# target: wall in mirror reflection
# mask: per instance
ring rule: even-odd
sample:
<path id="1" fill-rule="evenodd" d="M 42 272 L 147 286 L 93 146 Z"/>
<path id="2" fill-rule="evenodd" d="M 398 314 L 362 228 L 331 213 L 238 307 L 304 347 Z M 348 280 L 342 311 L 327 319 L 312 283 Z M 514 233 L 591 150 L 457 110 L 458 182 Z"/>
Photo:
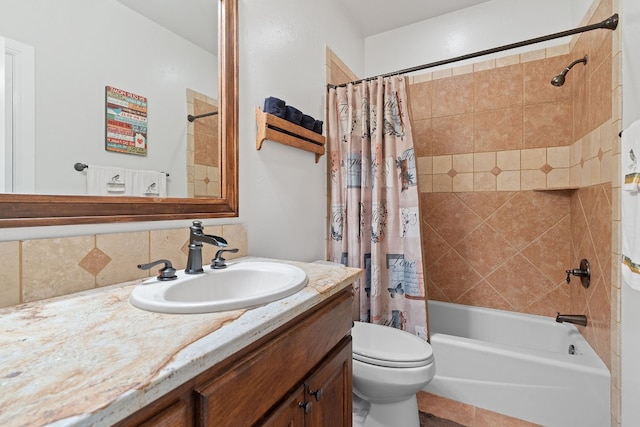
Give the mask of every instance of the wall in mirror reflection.
<path id="1" fill-rule="evenodd" d="M 34 103 L 35 154 L 21 156 L 19 147 L 12 166 L 15 171 L 28 171 L 28 176 L 6 183 L 5 192 L 49 194 L 87 194 L 86 172 L 77 172 L 72 166 L 77 162 L 93 165 L 141 170 L 155 170 L 169 173 L 166 192 L 169 197 L 189 197 L 188 180 L 188 96 L 190 89 L 209 99 L 215 106 L 218 95 L 217 57 L 113 0 L 97 0 L 89 2 L 81 0 L 22 0 L 3 3 L 0 19 L 0 36 L 33 48 L 35 68 L 35 98 L 21 97 L 21 103 Z M 105 148 L 105 86 L 112 86 L 146 97 L 148 126 L 146 156 L 107 152 Z M 4 146 L 13 138 L 19 138 L 13 143 L 20 147 L 20 131 L 16 135 L 5 137 Z M 13 80 L 19 84 L 23 69 L 14 70 Z M 13 112 L 12 123 L 20 122 L 20 109 Z M 12 159 L 3 156 L 5 164 Z"/>

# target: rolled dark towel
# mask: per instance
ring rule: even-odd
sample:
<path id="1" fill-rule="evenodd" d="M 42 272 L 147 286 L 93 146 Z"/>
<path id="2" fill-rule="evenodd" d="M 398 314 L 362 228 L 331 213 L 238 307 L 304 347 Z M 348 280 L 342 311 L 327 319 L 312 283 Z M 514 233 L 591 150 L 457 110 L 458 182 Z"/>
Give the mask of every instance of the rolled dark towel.
<path id="1" fill-rule="evenodd" d="M 286 112 L 286 106 L 285 101 L 274 97 L 265 98 L 264 107 L 264 112 L 268 113 L 281 118 L 285 118 Z"/>
<path id="2" fill-rule="evenodd" d="M 286 108 L 285 119 L 288 121 L 298 125 L 300 124 L 302 119 L 303 113 L 299 110 L 294 107 L 287 105 Z"/>
<path id="3" fill-rule="evenodd" d="M 316 133 L 321 134 L 322 134 L 323 128 L 323 121 L 319 120 L 315 120 L 314 125 L 312 130 Z"/>
<path id="4" fill-rule="evenodd" d="M 300 124 L 303 127 L 309 130 L 313 130 L 315 123 L 316 120 L 312 117 L 308 115 L 304 114 L 303 113 L 302 118 Z"/>

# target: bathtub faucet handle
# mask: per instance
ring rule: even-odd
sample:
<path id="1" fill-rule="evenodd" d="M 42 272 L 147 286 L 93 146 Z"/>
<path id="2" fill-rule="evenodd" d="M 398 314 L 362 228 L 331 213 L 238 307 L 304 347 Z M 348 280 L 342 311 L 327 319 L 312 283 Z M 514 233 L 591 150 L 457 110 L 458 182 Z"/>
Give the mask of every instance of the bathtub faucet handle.
<path id="1" fill-rule="evenodd" d="M 580 269 L 573 269 L 569 270 L 566 270 L 567 275 L 566 280 L 567 283 L 570 283 L 571 277 L 569 276 L 573 275 L 579 277 L 586 277 L 589 275 L 587 271 Z"/>
<path id="2" fill-rule="evenodd" d="M 581 283 L 584 288 L 588 288 L 590 284 L 590 275 L 591 275 L 589 263 L 587 259 L 582 259 L 578 269 L 565 270 L 567 274 L 566 281 L 569 285 L 571 279 L 571 275 L 575 276 L 580 277 Z"/>
<path id="3" fill-rule="evenodd" d="M 566 280 L 567 284 L 569 284 L 571 280 L 571 275 L 573 274 L 573 270 L 566 270 L 567 275 Z"/>

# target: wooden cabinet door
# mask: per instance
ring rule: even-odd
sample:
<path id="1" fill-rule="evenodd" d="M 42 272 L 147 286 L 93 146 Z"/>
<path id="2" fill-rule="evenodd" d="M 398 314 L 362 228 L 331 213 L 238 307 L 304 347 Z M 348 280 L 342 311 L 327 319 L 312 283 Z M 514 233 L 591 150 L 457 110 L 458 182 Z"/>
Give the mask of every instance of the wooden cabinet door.
<path id="1" fill-rule="evenodd" d="M 348 336 L 334 349 L 328 357 L 309 378 L 306 382 L 306 402 L 312 404 L 306 415 L 306 427 L 350 427 L 352 423 L 352 358 L 351 337 Z"/>
<path id="2" fill-rule="evenodd" d="M 305 419 L 305 410 L 310 410 L 313 406 L 309 406 L 305 400 L 305 388 L 303 384 L 280 405 L 262 422 L 257 425 L 263 427 L 304 427 Z"/>
<path id="3" fill-rule="evenodd" d="M 296 391 L 273 411 L 268 418 L 259 424 L 262 427 L 350 427 L 352 423 L 352 379 L 351 375 L 352 369 L 351 336 L 342 340 L 332 351 L 328 356 Z"/>
<path id="4" fill-rule="evenodd" d="M 139 425 L 139 427 L 186 427 L 191 425 L 192 416 L 189 411 L 188 407 L 185 403 L 180 401 L 165 409 Z"/>

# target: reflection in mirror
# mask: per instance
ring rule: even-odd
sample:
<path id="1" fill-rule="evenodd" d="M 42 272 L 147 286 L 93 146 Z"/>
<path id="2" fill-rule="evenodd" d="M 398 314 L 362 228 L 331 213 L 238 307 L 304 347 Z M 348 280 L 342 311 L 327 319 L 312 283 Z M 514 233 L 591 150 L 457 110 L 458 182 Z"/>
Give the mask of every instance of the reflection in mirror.
<path id="1" fill-rule="evenodd" d="M 4 63 L 8 94 L 17 93 L 19 99 L 4 99 L 6 124 L 21 123 L 24 129 L 5 127 L 3 192 L 42 194 L 179 197 L 220 196 L 219 148 L 216 117 L 189 124 L 187 114 L 193 114 L 198 102 L 206 102 L 217 110 L 218 87 L 217 28 L 218 5 L 215 0 L 96 0 L 89 2 L 82 0 L 4 0 L 0 17 L 0 34 L 7 44 L 22 47 Z M 35 76 L 35 90 L 31 96 L 24 95 L 29 73 Z M 208 186 L 207 191 L 195 191 L 196 178 Z M 90 167 L 79 172 L 73 167 L 78 161 Z M 207 148 L 194 154 L 196 140 Z M 195 169 L 198 162 L 208 166 L 204 171 Z M 23 123 L 32 117 L 29 130 Z M 24 113 L 25 108 L 35 112 L 35 116 Z M 111 185 L 114 177 L 118 177 L 118 185 Z M 22 59 L 30 55 L 33 59 L 27 62 Z M 36 138 L 23 141 L 30 134 Z"/>
<path id="2" fill-rule="evenodd" d="M 189 197 L 220 197 L 220 190 L 218 118 L 218 109 L 216 100 L 210 98 L 205 95 L 192 90 L 188 90 L 188 99 L 193 113 L 187 117 L 190 123 L 188 135 L 188 147 L 192 149 L 193 153 L 187 157 L 187 189 Z"/>
<path id="3" fill-rule="evenodd" d="M 145 20 L 122 3 L 151 4 L 150 9 L 162 8 L 153 0 L 1 0 L 0 34 L 18 42 L 5 50 L 9 52 L 16 46 L 32 52 L 36 64 L 34 108 L 16 110 L 25 120 L 12 119 L 13 132 L 23 134 L 31 114 L 33 142 L 15 146 L 17 154 L 31 159 L 31 166 L 14 168 L 14 172 L 28 176 L 14 193 L 0 194 L 0 228 L 9 227 L 181 219 L 234 217 L 238 215 L 237 137 L 238 129 L 237 0 L 202 0 L 194 3 L 213 1 L 218 9 L 218 38 L 217 67 L 214 54 L 184 38 L 173 35 L 154 21 L 157 17 Z M 108 130 L 106 96 L 107 85 L 146 98 L 147 125 L 146 156 L 105 151 Z M 138 171 L 149 170 L 169 173 L 167 198 L 154 195 L 125 197 L 75 195 L 86 194 L 86 170 L 79 172 L 73 168 L 78 162 L 96 166 L 117 167 Z M 203 123 L 207 139 L 217 134 L 219 145 L 205 148 L 214 155 L 205 165 L 218 164 L 218 189 L 196 190 L 197 182 L 203 174 L 196 171 L 196 151 L 199 123 L 189 123 L 186 115 L 195 113 L 200 98 L 220 112 L 211 118 L 218 127 Z M 204 174 L 203 183 L 215 182 L 213 167 Z M 5 164 L 8 151 L 0 150 L 0 163 Z M 29 92 L 28 88 L 16 98 L 20 100 L 29 98 Z M 21 70 L 22 57 L 17 54 L 18 64 L 13 69 Z M 185 0 L 174 0 L 180 7 L 187 8 Z M 3 174 L 0 183 L 4 189 L 7 174 Z M 4 111 L 0 111 L 0 126 L 5 118 Z M 17 12 L 27 12 L 22 19 Z M 217 191 L 220 197 L 210 197 Z M 44 49 L 53 44 L 55 49 Z"/>

